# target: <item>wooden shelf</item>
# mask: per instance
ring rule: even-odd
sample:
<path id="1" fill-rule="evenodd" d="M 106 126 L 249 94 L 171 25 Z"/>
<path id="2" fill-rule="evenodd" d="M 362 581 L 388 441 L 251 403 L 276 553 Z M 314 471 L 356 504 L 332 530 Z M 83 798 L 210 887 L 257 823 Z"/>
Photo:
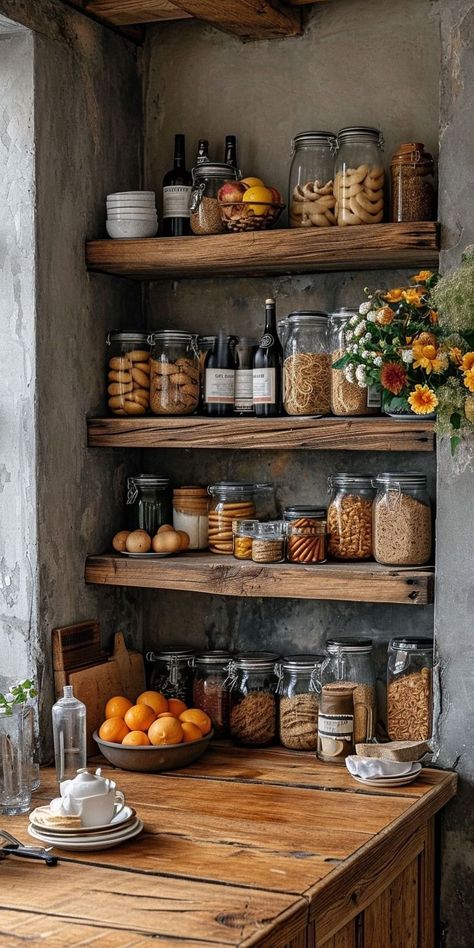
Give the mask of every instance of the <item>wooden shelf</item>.
<path id="1" fill-rule="evenodd" d="M 424 605 L 432 601 L 434 571 L 432 567 L 418 568 L 389 568 L 375 563 L 351 564 L 329 563 L 311 567 L 291 564 L 263 565 L 208 553 L 197 554 L 189 553 L 174 557 L 140 560 L 114 555 L 91 556 L 86 559 L 85 582 L 106 585 L 190 591 L 224 596 L 335 600 L 366 602 L 400 603 L 410 605 Z"/>
<path id="2" fill-rule="evenodd" d="M 369 269 L 436 267 L 438 263 L 438 225 L 433 222 L 368 225 L 357 227 L 332 227 L 325 229 L 284 229 L 249 233 L 177 238 L 152 238 L 137 240 L 94 240 L 86 243 L 86 259 L 89 269 L 135 279 L 151 280 L 208 277 L 227 275 L 258 275 Z"/>
<path id="3" fill-rule="evenodd" d="M 87 419 L 89 447 L 179 448 L 274 450 L 295 450 L 414 451 L 432 451 L 434 446 L 434 423 L 427 421 L 396 421 L 387 417 L 315 418 L 277 418 L 273 419 L 211 418 L 197 416 L 132 418 L 114 417 Z"/>

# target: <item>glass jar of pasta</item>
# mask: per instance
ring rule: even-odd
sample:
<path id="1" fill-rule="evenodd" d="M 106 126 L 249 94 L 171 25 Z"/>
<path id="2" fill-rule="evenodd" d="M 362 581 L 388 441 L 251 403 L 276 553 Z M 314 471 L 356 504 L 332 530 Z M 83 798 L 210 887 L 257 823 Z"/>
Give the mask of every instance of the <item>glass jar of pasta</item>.
<path id="1" fill-rule="evenodd" d="M 381 153 L 383 149 L 383 137 L 378 129 L 359 126 L 342 128 L 338 134 L 338 150 L 335 161 L 334 188 L 336 217 L 339 226 L 373 224 L 382 222 L 384 214 L 384 168 Z"/>
<path id="2" fill-rule="evenodd" d="M 269 652 L 249 652 L 237 656 L 230 665 L 227 685 L 230 695 L 230 735 L 240 744 L 247 746 L 262 746 L 273 743 L 276 736 L 276 698 L 277 676 L 275 670 L 278 654 Z"/>
<path id="3" fill-rule="evenodd" d="M 335 200 L 333 190 L 333 177 L 334 155 L 337 149 L 337 138 L 333 133 L 322 131 L 310 131 L 297 134 L 292 143 L 292 161 L 290 171 L 288 207 L 290 227 L 326 227 L 337 224 L 334 212 Z"/>
<path id="4" fill-rule="evenodd" d="M 355 382 L 346 381 L 343 368 L 335 368 L 334 364 L 344 356 L 346 352 L 345 330 L 351 317 L 358 314 L 358 310 L 343 307 L 334 311 L 329 317 L 329 329 L 331 360 L 331 410 L 334 415 L 339 416 L 367 415 L 375 413 L 377 408 L 368 406 L 370 389 L 366 387 L 362 388 Z"/>
<path id="5" fill-rule="evenodd" d="M 372 507 L 375 493 L 371 476 L 342 473 L 329 478 L 330 501 L 327 512 L 328 536 L 328 548 L 330 556 L 341 560 L 363 560 L 372 558 Z"/>
<path id="6" fill-rule="evenodd" d="M 387 730 L 391 740 L 426 741 L 432 736 L 432 685 L 433 663 L 433 643 L 432 639 L 414 638 L 395 638 L 390 641 L 388 652 L 387 679 Z"/>
<path id="7" fill-rule="evenodd" d="M 377 490 L 373 512 L 373 549 L 375 560 L 385 565 L 396 565 L 417 566 L 426 564 L 430 560 L 432 548 L 432 516 L 430 499 L 427 490 L 427 480 L 425 475 L 417 472 L 387 472 L 377 475 L 373 483 Z"/>
<path id="8" fill-rule="evenodd" d="M 284 352 L 283 375 L 283 397 L 284 409 L 288 415 L 299 416 L 324 415 L 330 412 L 331 362 L 329 352 L 327 313 L 320 311 L 297 311 L 288 316 L 289 330 Z"/>
<path id="9" fill-rule="evenodd" d="M 112 331 L 107 334 L 106 340 L 107 350 L 107 405 L 112 414 L 121 416 L 146 414 L 149 410 L 150 396 L 150 347 L 147 333 Z"/>

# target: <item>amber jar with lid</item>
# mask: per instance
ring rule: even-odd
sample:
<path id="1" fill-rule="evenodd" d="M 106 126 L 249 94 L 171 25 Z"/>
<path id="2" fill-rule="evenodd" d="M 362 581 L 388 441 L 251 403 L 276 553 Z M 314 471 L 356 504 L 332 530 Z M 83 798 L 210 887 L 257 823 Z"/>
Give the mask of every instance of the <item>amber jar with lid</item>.
<path id="1" fill-rule="evenodd" d="M 319 759 L 329 762 L 343 764 L 346 757 L 354 752 L 354 709 L 353 698 L 354 686 L 350 684 L 335 684 L 322 686 L 318 718 L 318 746 L 317 755 Z"/>
<path id="2" fill-rule="evenodd" d="M 392 157 L 390 169 L 391 179 L 391 219 L 395 222 L 420 221 L 430 221 L 436 219 L 436 199 L 434 179 L 434 162 L 431 154 L 425 151 L 423 142 L 407 142 L 400 145 Z"/>

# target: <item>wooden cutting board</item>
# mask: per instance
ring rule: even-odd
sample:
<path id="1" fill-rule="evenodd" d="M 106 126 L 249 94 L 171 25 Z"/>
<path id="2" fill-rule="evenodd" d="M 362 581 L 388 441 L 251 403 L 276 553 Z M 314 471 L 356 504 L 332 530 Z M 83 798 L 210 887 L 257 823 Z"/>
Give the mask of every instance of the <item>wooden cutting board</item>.
<path id="1" fill-rule="evenodd" d="M 69 684 L 69 674 L 74 671 L 107 661 L 108 657 L 101 647 L 101 641 L 100 624 L 93 620 L 77 623 L 64 627 L 55 628 L 52 633 L 52 643 L 53 663 L 56 698 L 62 697 L 64 685 Z"/>

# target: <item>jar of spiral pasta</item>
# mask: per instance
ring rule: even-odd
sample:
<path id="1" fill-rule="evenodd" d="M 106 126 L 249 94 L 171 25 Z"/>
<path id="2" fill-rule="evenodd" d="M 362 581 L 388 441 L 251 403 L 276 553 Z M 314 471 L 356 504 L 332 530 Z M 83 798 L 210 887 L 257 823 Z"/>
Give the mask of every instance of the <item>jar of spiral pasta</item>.
<path id="1" fill-rule="evenodd" d="M 294 416 L 323 415 L 330 412 L 331 362 L 329 352 L 327 313 L 320 311 L 298 311 L 290 314 L 288 318 L 289 328 L 284 352 L 283 375 L 283 401 L 286 414 Z"/>
<path id="2" fill-rule="evenodd" d="M 292 143 L 292 160 L 290 172 L 288 205 L 290 227 L 328 227 L 337 223 L 334 212 L 335 200 L 333 190 L 333 175 L 334 155 L 337 149 L 337 138 L 333 133 L 324 131 L 310 131 L 297 134 Z"/>
<path id="3" fill-rule="evenodd" d="M 327 659 L 323 652 L 305 655 L 292 655 L 284 657 L 277 666 L 279 677 L 278 693 L 279 697 L 279 737 L 282 745 L 290 749 L 310 751 L 317 749 L 317 730 L 319 699 L 321 688 L 321 671 Z"/>
<path id="4" fill-rule="evenodd" d="M 330 557 L 342 560 L 363 560 L 372 558 L 372 507 L 375 494 L 371 476 L 340 473 L 329 478 L 330 501 L 327 512 L 328 548 Z"/>
<path id="5" fill-rule="evenodd" d="M 334 364 L 346 354 L 345 330 L 351 317 L 358 314 L 358 310 L 343 307 L 334 311 L 329 317 L 329 329 L 331 360 L 331 410 L 334 415 L 341 416 L 366 415 L 376 413 L 377 407 L 369 407 L 368 402 L 370 389 L 366 387 L 362 388 L 356 383 L 346 381 L 343 368 L 335 368 Z"/>
<path id="6" fill-rule="evenodd" d="M 433 639 L 409 638 L 395 638 L 390 641 L 388 652 L 387 679 L 387 730 L 391 740 L 426 741 L 432 736 L 432 711 Z"/>
<path id="7" fill-rule="evenodd" d="M 342 128 L 338 134 L 338 150 L 335 161 L 334 188 L 336 218 L 338 226 L 373 224 L 382 222 L 384 214 L 384 169 L 382 157 L 383 137 L 378 129 L 359 126 Z"/>
<path id="8" fill-rule="evenodd" d="M 230 735 L 240 744 L 247 746 L 262 746 L 272 743 L 276 736 L 276 699 L 277 677 L 275 670 L 278 654 L 269 652 L 248 652 L 237 656 L 230 665 L 228 678 L 226 684 L 230 694 Z"/>

